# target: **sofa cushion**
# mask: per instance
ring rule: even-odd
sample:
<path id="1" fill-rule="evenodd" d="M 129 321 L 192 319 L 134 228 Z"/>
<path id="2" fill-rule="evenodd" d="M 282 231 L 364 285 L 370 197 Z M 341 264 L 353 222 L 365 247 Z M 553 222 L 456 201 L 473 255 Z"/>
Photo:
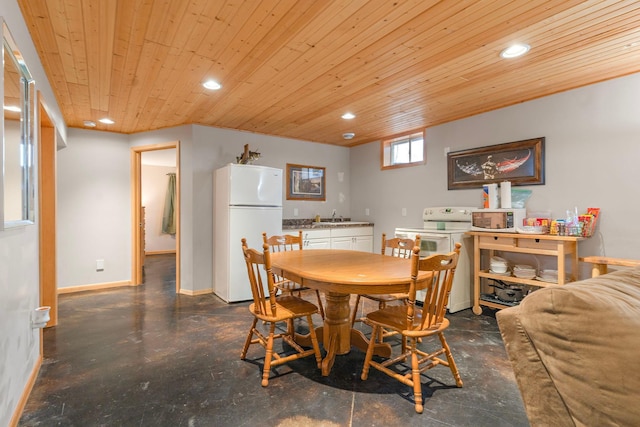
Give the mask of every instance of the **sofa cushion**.
<path id="1" fill-rule="evenodd" d="M 640 268 L 616 272 L 562 286 L 554 286 L 538 290 L 525 298 L 520 305 L 518 318 L 548 375 L 576 425 L 637 425 L 640 421 L 640 406 L 637 401 L 640 394 Z"/>

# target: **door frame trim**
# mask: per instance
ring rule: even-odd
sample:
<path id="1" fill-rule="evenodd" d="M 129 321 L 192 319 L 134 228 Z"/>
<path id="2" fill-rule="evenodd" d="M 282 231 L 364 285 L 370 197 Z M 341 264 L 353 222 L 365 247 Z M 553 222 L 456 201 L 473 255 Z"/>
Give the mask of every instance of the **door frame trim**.
<path id="1" fill-rule="evenodd" d="M 57 326 L 58 322 L 57 266 L 56 235 L 57 222 L 56 218 L 57 206 L 57 170 L 56 166 L 57 152 L 57 130 L 49 112 L 43 96 L 39 90 L 37 96 L 37 135 L 38 141 L 37 145 L 38 163 L 38 212 L 39 234 L 39 273 L 40 306 L 50 306 L 50 321 L 47 323 L 47 327 Z M 42 354 L 42 344 L 40 348 Z"/>
<path id="2" fill-rule="evenodd" d="M 131 164 L 132 186 L 131 190 L 132 234 L 132 277 L 131 282 L 133 286 L 142 284 L 142 264 L 139 256 L 141 249 L 141 232 L 140 228 L 141 220 L 140 209 L 142 201 L 141 200 L 142 153 L 145 152 L 176 148 L 176 199 L 178 208 L 176 214 L 176 276 L 175 280 L 176 286 L 176 294 L 180 294 L 180 261 L 181 257 L 180 218 L 180 180 L 180 140 L 171 142 L 131 147 Z"/>

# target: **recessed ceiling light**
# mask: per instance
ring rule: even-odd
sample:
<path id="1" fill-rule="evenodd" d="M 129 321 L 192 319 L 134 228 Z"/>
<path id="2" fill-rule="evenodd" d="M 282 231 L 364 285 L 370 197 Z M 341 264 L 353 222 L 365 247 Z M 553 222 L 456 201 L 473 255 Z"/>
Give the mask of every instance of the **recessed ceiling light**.
<path id="1" fill-rule="evenodd" d="M 350 120 L 356 117 L 355 114 L 354 114 L 350 112 L 345 112 L 341 117 L 346 120 Z"/>
<path id="2" fill-rule="evenodd" d="M 88 120 L 86 120 L 83 122 L 85 127 L 96 127 L 96 123 L 94 121 Z"/>
<path id="3" fill-rule="evenodd" d="M 112 120 L 108 118 L 101 118 L 103 119 L 99 119 L 99 123 L 100 122 L 104 124 L 112 124 L 116 123 Z"/>
<path id="4" fill-rule="evenodd" d="M 204 81 L 203 86 L 207 89 L 213 90 L 217 90 L 221 89 L 222 85 L 217 82 L 213 80 L 209 80 L 205 82 Z"/>
<path id="5" fill-rule="evenodd" d="M 501 57 L 506 58 L 513 58 L 518 57 L 525 54 L 530 50 L 530 46 L 526 44 L 515 44 L 503 50 L 500 54 Z"/>
<path id="6" fill-rule="evenodd" d="M 21 112 L 21 111 L 20 107 L 11 105 L 4 105 L 3 108 L 4 110 L 14 112 Z"/>
<path id="7" fill-rule="evenodd" d="M 343 138 L 349 140 L 353 138 L 354 138 L 355 134 L 356 133 L 348 132 L 343 134 Z"/>

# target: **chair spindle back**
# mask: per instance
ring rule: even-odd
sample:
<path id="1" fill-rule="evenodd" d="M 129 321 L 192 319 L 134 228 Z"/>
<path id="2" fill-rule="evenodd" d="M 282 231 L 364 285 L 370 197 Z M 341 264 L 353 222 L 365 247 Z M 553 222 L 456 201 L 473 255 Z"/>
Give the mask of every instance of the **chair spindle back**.
<path id="1" fill-rule="evenodd" d="M 286 251 L 297 250 L 302 250 L 303 248 L 302 230 L 299 230 L 297 236 L 293 235 L 275 235 L 268 237 L 266 232 L 263 232 L 263 242 L 269 245 L 271 253 Z"/>
<path id="2" fill-rule="evenodd" d="M 381 254 L 403 258 L 411 258 L 413 249 L 416 246 L 420 247 L 420 235 L 416 236 L 416 240 L 405 238 L 398 238 L 386 239 L 386 234 L 382 232 Z"/>
<path id="3" fill-rule="evenodd" d="M 441 324 L 444 318 L 461 247 L 461 243 L 456 243 L 455 250 L 447 254 L 434 254 L 423 259 L 419 259 L 419 249 L 415 247 L 412 257 L 412 281 L 409 294 L 409 303 L 407 313 L 407 329 L 419 330 L 436 328 Z M 425 287 L 420 289 L 425 290 L 425 297 L 423 303 L 421 321 L 418 325 L 414 323 L 415 311 L 415 303 L 417 287 L 417 278 L 419 270 L 431 272 L 432 276 Z"/>
<path id="4" fill-rule="evenodd" d="M 274 283 L 274 277 L 271 268 L 271 264 L 269 248 L 269 244 L 263 244 L 263 254 L 254 249 L 248 248 L 246 239 L 242 237 L 242 247 L 245 260 L 254 303 L 254 309 L 256 314 L 269 315 L 276 315 L 276 289 Z M 266 291 L 263 280 L 263 276 L 267 282 Z M 265 272 L 264 277 L 261 270 Z"/>

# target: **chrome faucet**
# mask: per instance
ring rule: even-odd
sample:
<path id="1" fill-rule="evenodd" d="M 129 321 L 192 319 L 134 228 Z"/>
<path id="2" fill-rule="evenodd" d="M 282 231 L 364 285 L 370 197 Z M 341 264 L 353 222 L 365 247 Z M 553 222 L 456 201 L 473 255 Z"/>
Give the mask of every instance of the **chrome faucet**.
<path id="1" fill-rule="evenodd" d="M 332 214 L 332 222 L 335 222 L 336 220 L 336 209 L 333 209 Z"/>

